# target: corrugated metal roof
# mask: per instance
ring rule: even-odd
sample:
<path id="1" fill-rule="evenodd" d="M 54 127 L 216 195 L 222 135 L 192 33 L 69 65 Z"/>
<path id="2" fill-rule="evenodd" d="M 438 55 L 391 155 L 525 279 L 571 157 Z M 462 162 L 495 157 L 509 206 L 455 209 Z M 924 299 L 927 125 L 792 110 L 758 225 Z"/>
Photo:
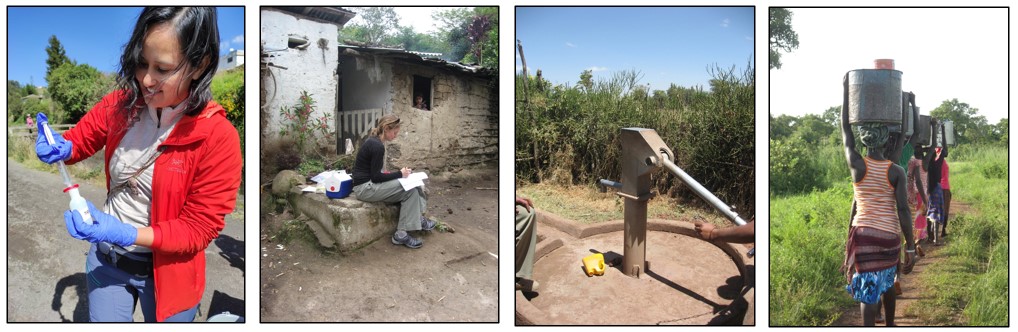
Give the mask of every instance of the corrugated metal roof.
<path id="1" fill-rule="evenodd" d="M 343 7 L 264 7 L 269 8 L 276 9 L 292 13 L 321 22 L 335 24 L 341 27 L 345 25 L 351 19 L 356 16 L 356 13 L 342 8 Z"/>
<path id="2" fill-rule="evenodd" d="M 450 70 L 482 77 L 490 77 L 494 76 L 496 71 L 493 69 L 474 64 L 465 64 L 457 62 L 451 62 L 439 58 L 425 57 L 420 54 L 440 54 L 409 51 L 395 48 L 371 47 L 348 45 L 338 45 L 339 51 L 352 56 L 368 55 L 383 56 L 400 59 L 422 65 Z"/>

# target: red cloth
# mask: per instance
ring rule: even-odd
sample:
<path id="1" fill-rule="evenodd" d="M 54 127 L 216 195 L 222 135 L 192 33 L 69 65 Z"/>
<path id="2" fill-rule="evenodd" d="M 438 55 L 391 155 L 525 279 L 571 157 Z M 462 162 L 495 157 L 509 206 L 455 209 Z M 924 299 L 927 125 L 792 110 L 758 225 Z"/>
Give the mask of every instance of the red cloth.
<path id="1" fill-rule="evenodd" d="M 234 209 L 243 166 L 238 133 L 225 116 L 225 109 L 211 100 L 197 116 L 183 115 L 166 140 L 159 147 L 165 149 L 153 166 L 153 194 L 150 221 L 155 238 L 152 243 L 157 320 L 161 321 L 199 303 L 205 288 L 205 250 L 224 228 L 226 215 Z M 72 142 L 72 156 L 65 162 L 72 164 L 87 158 L 105 147 L 107 190 L 109 190 L 109 160 L 126 131 L 123 113 L 118 109 L 126 95 L 123 91 L 116 91 L 107 95 L 81 119 L 75 127 L 64 134 L 64 138 Z"/>

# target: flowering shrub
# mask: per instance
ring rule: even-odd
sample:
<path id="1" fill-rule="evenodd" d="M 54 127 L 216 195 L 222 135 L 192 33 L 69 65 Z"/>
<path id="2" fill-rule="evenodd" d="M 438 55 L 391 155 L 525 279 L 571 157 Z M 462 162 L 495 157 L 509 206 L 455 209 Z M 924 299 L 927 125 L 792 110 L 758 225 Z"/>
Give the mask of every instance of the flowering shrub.
<path id="1" fill-rule="evenodd" d="M 306 91 L 302 91 L 297 104 L 289 107 L 281 107 L 280 112 L 282 123 L 279 133 L 281 137 L 289 137 L 293 139 L 299 156 L 304 157 L 308 141 L 314 142 L 317 134 L 324 136 L 329 135 L 329 128 L 328 124 L 331 120 L 330 114 L 326 113 L 320 116 L 313 116 L 315 109 L 315 102 L 311 96 Z"/>

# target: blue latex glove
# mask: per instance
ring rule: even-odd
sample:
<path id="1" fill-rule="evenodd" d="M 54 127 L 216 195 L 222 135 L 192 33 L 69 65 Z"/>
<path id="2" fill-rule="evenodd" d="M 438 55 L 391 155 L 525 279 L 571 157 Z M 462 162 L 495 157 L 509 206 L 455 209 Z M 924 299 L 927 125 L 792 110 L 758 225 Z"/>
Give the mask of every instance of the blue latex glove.
<path id="1" fill-rule="evenodd" d="M 61 135 L 51 130 L 54 141 L 54 144 L 49 144 L 46 138 L 44 130 L 44 123 L 48 123 L 47 115 L 38 112 L 36 122 L 38 129 L 36 147 L 36 153 L 40 160 L 49 164 L 68 159 L 71 155 L 71 149 L 72 145 L 70 141 L 63 139 Z"/>
<path id="2" fill-rule="evenodd" d="M 136 242 L 138 232 L 136 228 L 128 224 L 122 222 L 115 217 L 95 208 L 91 202 L 87 202 L 93 220 L 93 224 L 88 224 L 84 222 L 78 211 L 69 210 L 64 213 L 66 227 L 70 235 L 76 239 L 83 240 L 94 243 L 101 242 L 107 242 L 125 247 L 132 245 Z"/>

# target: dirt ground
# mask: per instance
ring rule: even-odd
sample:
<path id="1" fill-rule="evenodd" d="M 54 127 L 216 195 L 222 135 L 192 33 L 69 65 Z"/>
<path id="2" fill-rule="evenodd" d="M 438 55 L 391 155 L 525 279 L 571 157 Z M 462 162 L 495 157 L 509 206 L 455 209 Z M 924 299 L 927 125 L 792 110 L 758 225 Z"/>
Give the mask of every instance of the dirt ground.
<path id="1" fill-rule="evenodd" d="M 497 170 L 481 171 L 462 171 L 456 174 L 432 175 L 426 182 L 430 192 L 427 214 L 451 226 L 456 232 L 423 234 L 424 246 L 418 250 L 393 245 L 387 236 L 353 253 L 343 254 L 324 251 L 312 240 L 294 240 L 287 244 L 280 243 L 275 237 L 285 221 L 295 219 L 288 213 L 277 215 L 263 215 L 260 230 L 260 280 L 261 316 L 262 322 L 498 322 L 498 297 L 497 280 L 498 266 Z"/>

